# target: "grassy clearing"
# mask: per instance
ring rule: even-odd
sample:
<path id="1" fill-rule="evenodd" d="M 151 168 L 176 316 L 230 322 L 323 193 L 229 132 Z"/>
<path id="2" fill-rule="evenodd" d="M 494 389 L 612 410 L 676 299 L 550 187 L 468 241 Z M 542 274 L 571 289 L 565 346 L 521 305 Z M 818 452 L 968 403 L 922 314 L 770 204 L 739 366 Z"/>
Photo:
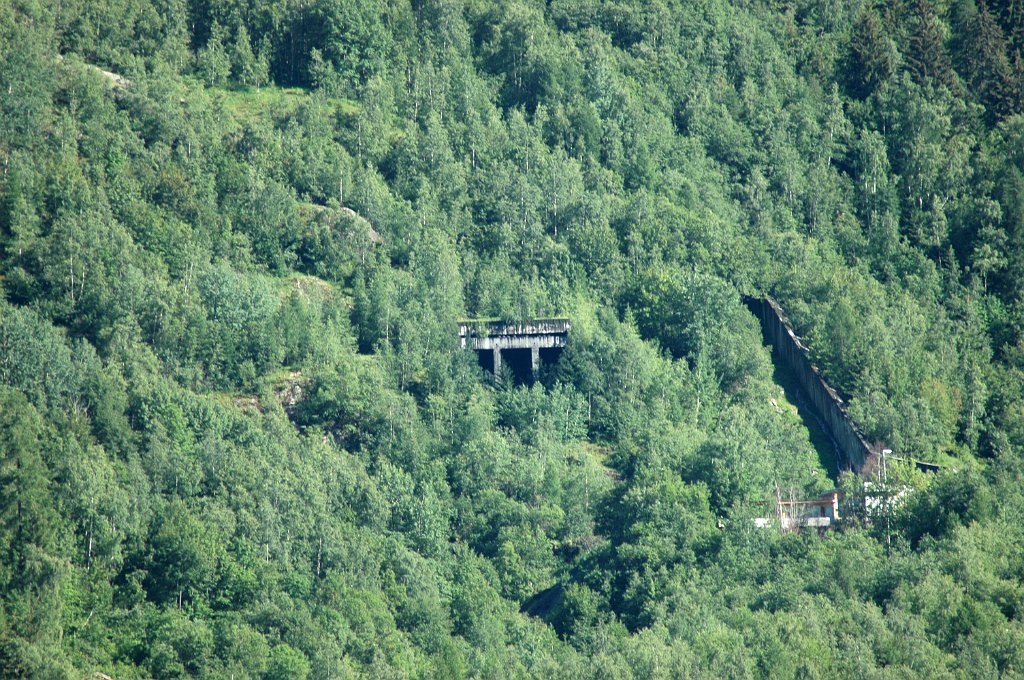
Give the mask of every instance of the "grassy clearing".
<path id="1" fill-rule="evenodd" d="M 304 88 L 267 86 L 259 88 L 249 87 L 216 90 L 224 99 L 226 107 L 239 122 L 246 123 L 279 117 L 292 111 L 301 103 L 310 99 L 312 94 Z M 359 106 L 355 101 L 339 97 L 330 97 L 323 100 L 330 114 L 353 115 L 359 111 Z"/>
<path id="2" fill-rule="evenodd" d="M 329 281 L 313 275 L 298 272 L 278 277 L 272 279 L 279 294 L 284 299 L 288 298 L 294 290 L 307 300 L 312 296 L 319 298 L 328 298 L 335 294 L 336 285 Z"/>
<path id="3" fill-rule="evenodd" d="M 797 415 L 808 432 L 810 442 L 817 453 L 820 465 L 825 469 L 832 480 L 838 480 L 839 470 L 833 441 L 820 422 L 814 415 L 802 397 L 798 382 L 794 374 L 783 366 L 780 362 L 774 362 L 773 381 L 782 389 L 782 393 L 777 399 L 778 408 L 783 411 L 788 411 Z"/>

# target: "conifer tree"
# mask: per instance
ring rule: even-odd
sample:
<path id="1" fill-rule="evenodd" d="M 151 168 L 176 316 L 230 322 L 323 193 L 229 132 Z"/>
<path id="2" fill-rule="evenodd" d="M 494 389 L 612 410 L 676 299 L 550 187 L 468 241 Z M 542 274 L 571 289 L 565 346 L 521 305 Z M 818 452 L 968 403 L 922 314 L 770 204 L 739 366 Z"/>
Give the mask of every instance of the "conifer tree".
<path id="1" fill-rule="evenodd" d="M 1005 35 L 984 0 L 979 1 L 976 12 L 972 12 L 970 7 L 958 9 L 960 19 L 958 47 L 958 64 L 962 76 L 987 110 L 986 116 L 990 123 L 1003 118 L 1011 113 L 1017 105 L 1013 100 L 1011 67 L 1007 55 Z"/>
<path id="2" fill-rule="evenodd" d="M 861 97 L 866 97 L 891 76 L 895 67 L 895 60 L 881 20 L 874 9 L 866 8 L 854 26 L 850 47 L 851 70 L 854 80 L 852 86 L 855 93 Z"/>
<path id="3" fill-rule="evenodd" d="M 1018 50 L 1014 56 L 1012 67 L 1011 88 L 1011 95 L 1008 100 L 1011 107 L 1010 114 L 1016 114 L 1024 112 L 1024 55 Z"/>
<path id="4" fill-rule="evenodd" d="M 268 84 L 270 69 L 270 56 L 272 52 L 272 47 L 270 41 L 266 35 L 260 41 L 259 47 L 253 65 L 253 82 L 257 88 L 264 84 Z"/>
<path id="5" fill-rule="evenodd" d="M 1015 52 L 1024 49 L 1024 0 L 993 0 L 991 7 L 993 13 L 997 15 L 1011 50 Z"/>
<path id="6" fill-rule="evenodd" d="M 937 84 L 952 85 L 953 80 L 952 67 L 945 45 L 943 26 L 929 0 L 915 0 L 913 8 L 913 16 L 909 41 L 910 48 L 906 56 L 908 67 L 916 82 L 923 84 L 931 80 Z"/>
<path id="7" fill-rule="evenodd" d="M 246 86 L 256 81 L 257 60 L 252 50 L 249 34 L 243 23 L 238 29 L 232 53 L 232 70 L 235 80 Z"/>
<path id="8" fill-rule="evenodd" d="M 197 55 L 197 65 L 199 74 L 209 87 L 222 86 L 226 83 L 231 71 L 231 61 L 223 45 L 223 39 L 224 31 L 216 21 L 212 26 L 210 37 L 206 45 Z"/>

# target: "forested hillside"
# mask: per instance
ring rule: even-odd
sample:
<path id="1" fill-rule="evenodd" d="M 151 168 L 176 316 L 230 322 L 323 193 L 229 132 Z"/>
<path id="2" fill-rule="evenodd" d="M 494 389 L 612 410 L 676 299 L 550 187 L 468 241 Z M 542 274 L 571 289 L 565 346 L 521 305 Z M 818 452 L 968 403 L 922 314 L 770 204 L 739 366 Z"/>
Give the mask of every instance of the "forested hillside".
<path id="1" fill-rule="evenodd" d="M 737 0 L 60 0 L 0 0 L 0 677 L 397 678 L 1022 677 L 1024 669 L 1024 4 L 1009 0 Z M 869 438 L 905 457 L 944 464 L 941 474 L 890 473 L 909 489 L 866 522 L 856 507 L 858 480 L 830 478 L 828 454 L 786 395 L 743 295 L 777 298 Z M 492 380 L 457 343 L 460 318 L 519 319 L 552 315 L 573 320 L 566 353 L 533 387 Z M 792 534 L 753 526 L 776 497 L 810 498 L 841 483 L 851 517 L 835 532 Z"/>

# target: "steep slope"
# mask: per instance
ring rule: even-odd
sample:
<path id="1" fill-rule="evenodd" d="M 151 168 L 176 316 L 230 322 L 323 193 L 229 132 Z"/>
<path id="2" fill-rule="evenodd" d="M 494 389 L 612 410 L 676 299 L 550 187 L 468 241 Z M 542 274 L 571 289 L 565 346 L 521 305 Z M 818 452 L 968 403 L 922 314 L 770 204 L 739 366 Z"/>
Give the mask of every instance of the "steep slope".
<path id="1" fill-rule="evenodd" d="M 144 0 L 44 3 L 17 0 L 0 5 L 0 676 L 22 677 L 480 677 L 975 676 L 1024 670 L 1021 456 L 1024 445 L 1024 201 L 1019 12 L 966 0 L 873 6 L 710 2 L 303 2 Z M 768 355 L 740 294 L 776 296 L 866 432 L 921 460 L 955 460 L 958 473 L 906 480 L 917 490 L 884 520 L 820 536 L 757 531 L 749 520 L 776 490 L 811 496 L 832 486 L 806 429 L 780 402 Z M 494 386 L 456 343 L 458 318 L 513 319 L 568 313 L 574 330 L 557 370 L 536 387 Z M 558 593 L 539 608 L 520 609 L 539 593 Z"/>

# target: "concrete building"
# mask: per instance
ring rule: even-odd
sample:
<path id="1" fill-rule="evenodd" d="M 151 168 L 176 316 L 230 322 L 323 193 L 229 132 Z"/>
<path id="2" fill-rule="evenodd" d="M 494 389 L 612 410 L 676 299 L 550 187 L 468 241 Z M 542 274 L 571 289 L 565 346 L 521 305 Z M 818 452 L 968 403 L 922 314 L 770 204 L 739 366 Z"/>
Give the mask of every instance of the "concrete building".
<path id="1" fill-rule="evenodd" d="M 472 349 L 477 352 L 480 365 L 500 379 L 504 366 L 508 369 L 516 383 L 531 383 L 536 379 L 542 365 L 555 363 L 566 345 L 571 325 L 569 320 L 564 318 L 551 318 L 514 322 L 492 321 L 464 321 L 459 324 L 460 345 L 464 349 Z"/>
<path id="2" fill-rule="evenodd" d="M 839 492 L 833 490 L 813 500 L 787 500 L 779 499 L 774 504 L 774 512 L 772 516 L 755 518 L 754 523 L 761 528 L 777 525 L 784 531 L 795 531 L 805 528 L 825 529 L 829 527 L 840 518 L 839 509 Z"/>

